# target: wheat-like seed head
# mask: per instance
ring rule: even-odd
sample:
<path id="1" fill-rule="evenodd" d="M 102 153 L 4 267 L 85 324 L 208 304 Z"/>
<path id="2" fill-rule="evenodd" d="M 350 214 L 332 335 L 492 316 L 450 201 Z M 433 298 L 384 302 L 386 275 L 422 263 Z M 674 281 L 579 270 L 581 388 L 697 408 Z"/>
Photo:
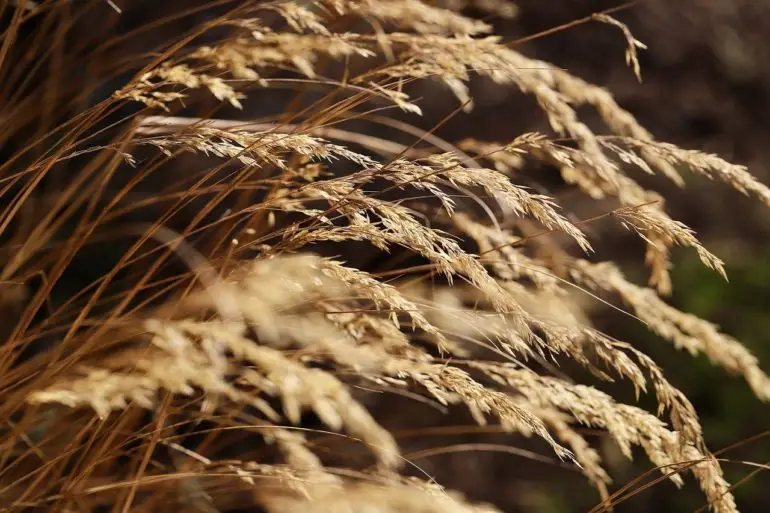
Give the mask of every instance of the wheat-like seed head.
<path id="1" fill-rule="evenodd" d="M 2 166 L 11 184 L 29 174 L 0 218 L 2 234 L 34 199 L 38 180 L 72 162 L 84 162 L 82 171 L 34 223 L 21 223 L 3 267 L 3 284 L 34 274 L 56 282 L 85 245 L 108 238 L 118 219 L 147 211 L 152 218 L 137 242 L 123 249 L 98 279 L 52 309 L 44 310 L 51 288 L 41 288 L 15 318 L 0 358 L 0 371 L 8 375 L 3 407 L 8 454 L 0 459 L 0 499 L 14 511 L 29 507 L 161 509 L 179 501 L 213 512 L 233 488 L 272 513 L 346 511 L 491 513 L 495 507 L 473 504 L 433 483 L 399 474 L 410 465 L 386 419 L 375 414 L 379 394 L 398 394 L 430 404 L 464 406 L 479 425 L 495 423 L 504 431 L 545 441 L 559 458 L 576 466 L 608 502 L 612 479 L 578 425 L 605 430 L 629 459 L 635 446 L 676 483 L 691 469 L 715 512 L 738 511 L 718 462 L 709 454 L 694 407 L 642 350 L 593 328 L 582 301 L 631 307 L 627 317 L 693 354 L 704 353 L 717 366 L 743 377 L 760 400 L 770 400 L 770 380 L 747 348 L 706 321 L 672 308 L 660 297 L 671 291 L 669 249 L 678 245 L 695 251 L 706 265 L 724 275 L 724 263 L 702 245 L 690 228 L 666 215 L 662 196 L 639 185 L 628 172 L 631 166 L 681 184 L 686 170 L 720 181 L 770 206 L 770 191 L 743 169 L 714 156 L 657 141 L 604 90 L 548 63 L 526 56 L 494 34 L 492 24 L 460 14 L 467 7 L 512 18 L 517 10 L 509 1 L 316 0 L 249 2 L 205 22 L 197 33 L 142 58 L 142 71 L 68 126 L 69 134 L 14 175 L 15 159 Z M 408 86 L 418 81 L 443 83 L 470 111 L 476 75 L 534 97 L 555 134 L 526 133 L 511 141 L 465 140 L 455 144 L 412 126 L 419 139 L 404 143 L 356 128 L 394 107 L 415 118 L 423 110 Z M 615 209 L 596 218 L 617 221 L 646 240 L 651 289 L 628 281 L 614 262 L 590 263 L 585 256 L 600 244 L 555 196 L 524 184 L 524 172 L 533 161 L 551 167 L 591 200 L 616 200 Z M 318 85 L 329 93 L 255 122 L 252 109 L 275 88 Z M 629 383 L 638 394 L 655 393 L 657 414 L 618 401 L 599 387 L 614 379 Z M 114 122 L 114 137 L 101 146 L 91 139 L 107 129 L 96 123 L 126 104 L 159 111 Z M 551 364 L 567 360 L 592 373 L 597 383 L 574 384 Z M 605 14 L 594 19 L 620 28 L 628 41 L 628 59 L 638 77 L 637 42 L 625 24 Z M 196 265 L 179 275 L 168 269 L 174 255 L 192 255 L 214 272 L 204 276 Z M 210 94 L 219 106 L 244 110 L 247 122 L 212 117 Z M 583 104 L 594 108 L 610 133 L 597 133 L 577 112 Z M 133 202 L 131 192 L 168 171 L 149 199 Z M 54 240 L 70 219 L 77 226 L 64 244 Z M 54 414 L 67 419 L 66 437 L 50 424 Z M 332 433 L 346 442 L 341 451 L 323 437 Z M 184 106 L 202 117 L 170 116 Z M 384 264 L 367 264 L 366 254 L 374 254 Z"/>

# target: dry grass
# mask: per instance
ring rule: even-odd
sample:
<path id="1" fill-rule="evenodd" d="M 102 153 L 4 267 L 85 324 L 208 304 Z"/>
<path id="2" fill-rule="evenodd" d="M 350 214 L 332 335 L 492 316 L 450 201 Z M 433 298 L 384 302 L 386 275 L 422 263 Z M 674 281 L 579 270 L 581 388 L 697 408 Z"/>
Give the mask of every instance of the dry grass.
<path id="1" fill-rule="evenodd" d="M 141 69 L 108 98 L 82 108 L 81 93 L 24 85 L 28 100 L 2 104 L 3 139 L 26 138 L 1 164 L 2 299 L 6 341 L 1 352 L 3 437 L 0 455 L 0 500 L 6 511 L 163 511 L 182 506 L 209 513 L 253 504 L 269 511 L 492 512 L 494 507 L 474 504 L 428 480 L 404 477 L 411 464 L 370 406 L 383 391 L 447 405 L 463 404 L 479 424 L 496 423 L 509 433 L 541 438 L 562 460 L 579 467 L 608 506 L 612 482 L 598 453 L 575 427 L 604 429 L 629 459 L 636 446 L 678 486 L 685 470 L 693 473 L 714 512 L 738 511 L 719 464 L 708 452 L 694 407 L 642 350 L 595 330 L 581 305 L 610 301 L 666 340 L 745 379 L 760 400 L 770 400 L 770 379 L 746 348 L 708 322 L 672 308 L 661 297 L 671 291 L 669 251 L 674 245 L 692 249 L 710 267 L 724 275 L 724 263 L 701 244 L 691 229 L 666 215 L 662 196 L 634 182 L 632 167 L 682 183 L 682 172 L 702 174 L 770 204 L 770 191 L 743 168 L 703 153 L 656 141 L 602 89 L 547 63 L 528 58 L 494 34 L 492 25 L 459 14 L 467 5 L 500 16 L 513 17 L 517 9 L 506 1 L 318 0 L 310 2 L 236 2 L 177 40 L 104 66 L 104 74 Z M 420 80 L 448 89 L 459 99 L 449 117 L 473 107 L 470 78 L 480 75 L 535 98 L 555 134 L 524 134 L 513 141 L 463 141 L 453 144 L 401 121 L 418 139 L 405 142 L 350 127 L 398 109 L 413 119 L 422 111 L 409 86 Z M 590 222 L 617 222 L 646 241 L 649 285 L 631 283 L 614 263 L 589 261 L 593 245 L 584 228 Z M 580 222 L 546 193 L 519 184 L 531 163 L 547 163 L 591 200 L 611 199 L 613 211 Z M 66 9 L 49 2 L 17 2 L 4 35 L 0 60 L 25 57 L 18 31 L 36 15 L 40 36 L 55 52 L 64 32 L 42 28 Z M 307 101 L 308 89 L 277 118 L 250 115 L 272 89 L 321 87 L 325 92 Z M 78 258 L 91 247 L 104 248 L 105 269 L 93 282 L 66 289 L 67 275 Z M 655 414 L 599 391 L 600 381 L 627 380 L 639 394 L 653 391 L 659 406 Z M 581 385 L 552 370 L 551 360 L 574 362 L 595 374 L 599 381 Z M 639 76 L 637 49 L 644 47 L 619 20 L 602 13 L 594 19 L 620 27 L 628 42 L 628 62 Z M 582 104 L 594 108 L 610 132 L 597 133 L 577 113 Z M 346 439 L 344 449 L 330 462 L 323 435 L 333 431 Z M 6 99 L 21 76 L 5 65 Z M 367 251 L 389 263 L 379 268 L 357 257 Z M 58 124 L 71 105 L 78 114 Z"/>

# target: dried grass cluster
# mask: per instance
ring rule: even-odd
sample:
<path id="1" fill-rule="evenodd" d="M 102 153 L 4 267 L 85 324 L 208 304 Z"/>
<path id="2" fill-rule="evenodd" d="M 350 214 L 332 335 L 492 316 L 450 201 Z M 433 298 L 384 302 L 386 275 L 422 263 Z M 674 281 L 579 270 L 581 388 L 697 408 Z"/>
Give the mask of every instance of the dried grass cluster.
<path id="1" fill-rule="evenodd" d="M 479 424 L 498 423 L 507 432 L 542 438 L 560 458 L 578 466 L 609 508 L 611 478 L 577 425 L 605 430 L 629 459 L 637 446 L 678 486 L 686 469 L 693 473 L 715 512 L 738 511 L 717 460 L 706 449 L 697 415 L 689 401 L 646 354 L 593 328 L 579 298 L 615 303 L 662 338 L 743 378 L 761 400 L 770 400 L 770 380 L 750 351 L 712 324 L 669 306 L 662 297 L 671 291 L 669 251 L 677 245 L 695 250 L 704 264 L 724 274 L 723 261 L 702 246 L 691 229 L 666 215 L 662 197 L 631 178 L 636 169 L 681 183 L 687 171 L 721 181 L 770 205 L 770 191 L 746 171 L 715 156 L 657 141 L 604 90 L 547 63 L 528 58 L 494 34 L 492 25 L 460 14 L 467 6 L 499 16 L 515 16 L 516 8 L 506 1 L 299 0 L 239 3 L 154 53 L 135 57 L 144 67 L 126 85 L 2 161 L 3 301 L 7 339 L 1 352 L 3 447 L 0 457 L 0 501 L 8 510 L 93 511 L 104 505 L 119 511 L 161 511 L 185 503 L 194 511 L 215 512 L 249 503 L 273 512 L 492 512 L 494 507 L 471 504 L 427 479 L 404 477 L 410 466 L 395 439 L 368 407 L 383 392 L 467 408 Z M 476 75 L 517 89 L 537 100 L 556 135 L 529 133 L 510 141 L 447 141 L 390 116 L 393 107 L 414 117 L 422 110 L 409 88 L 419 80 L 446 87 L 458 98 L 457 112 L 474 107 L 469 80 Z M 589 260 L 594 244 L 574 215 L 563 211 L 546 189 L 521 185 L 533 163 L 545 164 L 590 199 L 612 200 L 615 209 L 592 221 L 620 223 L 646 241 L 649 284 L 629 282 L 615 263 Z M 77 256 L 93 245 L 106 248 L 114 236 L 132 240 L 97 280 L 52 306 L 50 296 Z M 651 390 L 660 406 L 655 415 L 553 371 L 552 361 L 577 363 L 601 380 L 630 382 L 638 395 Z M 320 87 L 324 94 L 276 118 L 216 115 L 218 109 L 251 109 L 269 90 Z M 28 16 L 59 12 L 47 3 L 17 2 L 2 55 Z M 620 27 L 629 43 L 628 60 L 638 75 L 637 42 L 623 24 L 604 13 L 595 19 Z M 360 128 L 366 122 L 400 128 L 417 139 L 373 135 Z M 609 132 L 599 134 L 577 115 L 581 105 L 595 109 Z M 371 250 L 388 266 L 345 263 L 344 257 Z M 5 105 L 0 118 L 19 125 L 29 106 Z M 141 226 L 130 222 L 131 216 L 150 212 L 151 220 Z M 186 264 L 183 273 L 172 270 L 175 259 Z M 53 180 L 53 195 L 40 187 Z"/>

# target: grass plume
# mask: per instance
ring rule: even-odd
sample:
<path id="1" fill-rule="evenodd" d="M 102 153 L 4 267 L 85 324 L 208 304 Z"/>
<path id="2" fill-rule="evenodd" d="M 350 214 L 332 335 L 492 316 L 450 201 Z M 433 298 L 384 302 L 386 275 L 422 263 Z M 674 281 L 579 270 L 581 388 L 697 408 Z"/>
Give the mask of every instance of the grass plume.
<path id="1" fill-rule="evenodd" d="M 605 431 L 630 459 L 636 446 L 678 486 L 690 471 L 716 513 L 739 511 L 717 460 L 708 452 L 696 410 L 644 351 L 592 327 L 585 300 L 610 303 L 676 346 L 744 378 L 760 401 L 770 401 L 770 380 L 749 350 L 710 323 L 675 309 L 662 298 L 671 291 L 669 251 L 676 245 L 696 252 L 705 265 L 725 275 L 724 263 L 701 244 L 692 229 L 667 215 L 662 195 L 633 180 L 632 168 L 684 185 L 683 173 L 703 174 L 770 206 L 770 191 L 745 169 L 708 154 L 658 141 L 603 89 L 548 63 L 528 57 L 494 33 L 494 24 L 464 15 L 467 8 L 511 19 L 517 8 L 507 1 L 317 0 L 221 2 L 180 11 L 85 47 L 81 58 L 66 39 L 103 16 L 117 27 L 127 15 L 102 2 L 17 2 L 8 8 L 0 54 L 0 139 L 6 152 L 0 162 L 1 306 L 3 310 L 0 501 L 10 511 L 166 511 L 184 504 L 199 511 L 224 512 L 247 504 L 273 513 L 342 511 L 492 513 L 496 507 L 473 503 L 424 476 L 420 477 L 375 407 L 381 394 L 397 394 L 440 407 L 463 406 L 479 425 L 495 424 L 508 433 L 541 440 L 546 449 L 584 474 L 604 501 L 609 498 L 613 479 L 579 425 Z M 526 133 L 512 141 L 443 140 L 437 127 L 418 128 L 424 108 L 412 87 L 421 83 L 437 94 L 452 93 L 445 120 L 474 109 L 472 78 L 480 76 L 534 98 L 553 133 Z M 614 262 L 592 262 L 593 249 L 605 243 L 549 192 L 545 181 L 525 185 L 524 174 L 533 164 L 552 168 L 588 202 L 609 200 L 614 207 L 600 217 L 627 227 L 646 241 L 649 284 L 631 283 Z M 600 387 L 617 379 L 655 397 L 657 412 L 615 399 Z M 615 18 L 603 13 L 592 18 L 621 28 L 628 43 L 628 62 L 640 77 L 636 49 L 645 47 Z M 553 362 L 568 361 L 597 377 L 592 383 L 577 383 L 553 368 Z M 584 105 L 594 109 L 607 131 L 599 132 L 580 116 Z M 382 117 L 411 136 L 390 138 Z M 331 433 L 344 441 L 341 452 L 328 441 Z M 156 35 L 134 49 L 145 30 Z"/>

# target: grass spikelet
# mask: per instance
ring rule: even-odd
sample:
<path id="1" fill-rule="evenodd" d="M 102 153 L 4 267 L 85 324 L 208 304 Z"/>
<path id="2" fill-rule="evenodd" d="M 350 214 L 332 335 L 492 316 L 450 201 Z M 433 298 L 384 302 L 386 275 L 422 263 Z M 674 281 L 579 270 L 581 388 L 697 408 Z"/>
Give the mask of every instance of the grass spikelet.
<path id="1" fill-rule="evenodd" d="M 732 373 L 742 375 L 759 398 L 766 401 L 770 398 L 770 379 L 760 368 L 757 360 L 745 347 L 729 336 L 719 332 L 716 326 L 694 316 L 680 311 L 667 304 L 652 290 L 634 284 L 626 280 L 620 271 L 611 263 L 592 264 L 582 260 L 577 260 L 570 267 L 570 276 L 578 283 L 594 290 L 618 294 L 623 301 L 633 308 L 635 314 L 647 323 L 648 327 L 662 337 L 674 343 L 677 348 L 687 350 L 693 355 L 704 353 L 715 364 Z"/>
<path id="2" fill-rule="evenodd" d="M 615 26 L 622 30 L 623 34 L 627 41 L 626 58 L 627 65 L 631 66 L 638 81 L 641 82 L 641 73 L 640 66 L 637 55 L 637 49 L 647 49 L 646 45 L 635 38 L 628 27 L 623 23 L 609 15 L 601 13 L 597 13 L 592 16 L 594 20 Z"/>

